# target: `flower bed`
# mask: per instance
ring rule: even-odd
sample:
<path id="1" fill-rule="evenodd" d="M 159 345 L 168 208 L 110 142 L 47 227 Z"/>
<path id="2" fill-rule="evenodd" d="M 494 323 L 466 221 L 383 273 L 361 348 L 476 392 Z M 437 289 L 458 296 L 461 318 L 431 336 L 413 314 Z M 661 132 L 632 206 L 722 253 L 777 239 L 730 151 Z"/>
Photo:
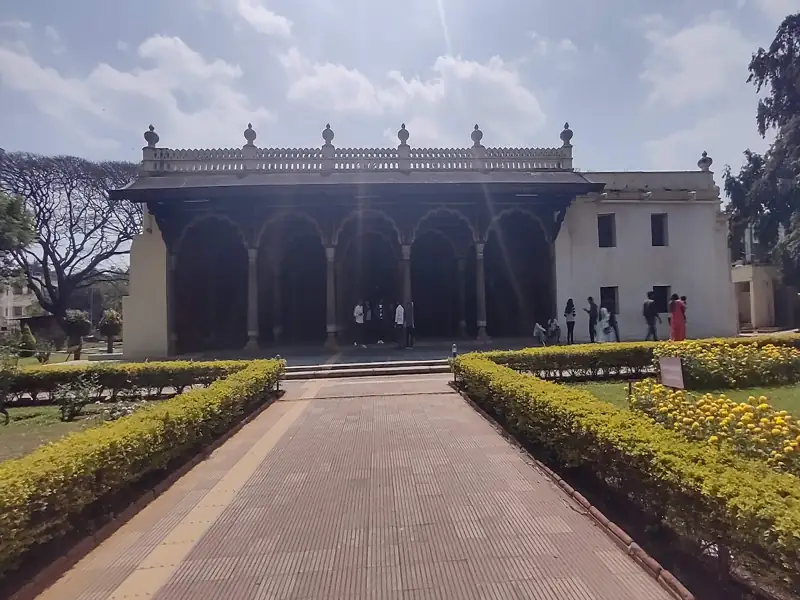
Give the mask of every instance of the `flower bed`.
<path id="1" fill-rule="evenodd" d="M 457 382 L 476 403 L 499 418 L 509 431 L 559 471 L 577 470 L 632 502 L 644 514 L 662 523 L 700 549 L 710 543 L 729 550 L 735 561 L 749 556 L 755 561 L 765 561 L 783 577 L 798 579 L 800 575 L 800 480 L 792 475 L 774 471 L 765 462 L 746 459 L 719 447 L 686 439 L 680 432 L 669 430 L 642 414 L 599 401 L 589 393 L 519 373 L 491 361 L 485 355 L 467 354 L 453 360 Z"/>
<path id="2" fill-rule="evenodd" d="M 125 492 L 144 478 L 160 473 L 188 459 L 228 430 L 250 410 L 269 399 L 284 372 L 285 362 L 273 360 L 242 363 L 246 367 L 204 389 L 190 390 L 169 400 L 146 407 L 118 420 L 67 437 L 43 447 L 20 459 L 6 461 L 0 464 L 0 577 L 12 569 L 35 548 L 73 532 L 88 509 L 102 510 L 106 499 Z"/>
<path id="3" fill-rule="evenodd" d="M 20 369 L 10 374 L 9 390 L 12 396 L 11 404 L 24 398 L 34 402 L 53 403 L 55 391 L 79 384 L 92 388 L 92 397 L 106 396 L 113 400 L 122 395 L 140 396 L 145 395 L 160 395 L 165 388 L 173 388 L 179 393 L 186 387 L 200 384 L 207 386 L 216 380 L 242 370 L 251 363 L 245 361 L 164 361 L 158 362 L 123 363 L 95 363 L 87 365 L 61 365 L 32 367 Z"/>
<path id="4" fill-rule="evenodd" d="M 682 362 L 684 383 L 687 389 L 728 389 L 791 384 L 800 381 L 800 350 L 790 345 L 759 344 L 754 342 L 734 344 L 723 341 L 711 341 L 705 342 L 687 341 L 679 343 L 666 343 L 657 345 L 653 350 L 654 359 L 666 357 L 680 357 Z"/>
<path id="5" fill-rule="evenodd" d="M 629 401 L 631 408 L 642 412 L 658 423 L 669 429 L 679 432 L 686 438 L 729 448 L 742 456 L 766 460 L 770 466 L 800 475 L 800 426 L 788 412 L 770 406 L 766 397 L 750 397 L 747 402 L 736 402 L 723 395 L 706 394 L 698 398 L 681 390 L 673 390 L 648 379 L 635 384 Z"/>
<path id="6" fill-rule="evenodd" d="M 685 346 L 699 349 L 722 347 L 737 348 L 741 346 L 758 348 L 769 345 L 781 348 L 800 348 L 800 334 L 749 338 L 710 339 L 679 343 L 667 342 L 635 342 L 567 345 L 533 348 L 515 351 L 492 351 L 484 354 L 488 359 L 521 372 L 531 373 L 545 379 L 556 378 L 588 379 L 628 377 L 639 378 L 654 370 L 654 359 L 658 356 L 671 356 L 667 352 L 671 349 Z"/>

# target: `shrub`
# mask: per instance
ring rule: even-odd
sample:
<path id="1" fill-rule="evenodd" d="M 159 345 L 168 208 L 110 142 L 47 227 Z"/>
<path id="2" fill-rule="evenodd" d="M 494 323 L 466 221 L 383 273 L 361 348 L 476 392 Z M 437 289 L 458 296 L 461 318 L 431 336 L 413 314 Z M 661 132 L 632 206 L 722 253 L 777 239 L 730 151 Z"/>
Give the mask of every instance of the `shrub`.
<path id="1" fill-rule="evenodd" d="M 631 500 L 646 514 L 671 528 L 701 548 L 711 543 L 729 550 L 736 560 L 746 557 L 768 563 L 771 568 L 797 581 L 800 564 L 800 482 L 792 475 L 773 471 L 762 461 L 747 460 L 723 449 L 687 440 L 678 432 L 667 430 L 644 415 L 601 402 L 589 393 L 518 373 L 490 361 L 480 355 L 465 355 L 454 360 L 454 369 L 458 382 L 474 401 L 500 418 L 514 435 L 531 445 L 558 469 L 576 468 Z"/>
<path id="2" fill-rule="evenodd" d="M 667 349 L 684 343 L 664 342 L 624 342 L 622 343 L 584 344 L 530 348 L 516 351 L 493 351 L 483 354 L 495 363 L 507 366 L 517 371 L 530 373 L 546 379 L 551 378 L 563 378 L 586 379 L 628 376 L 636 378 L 654 370 L 655 348 Z M 761 347 L 767 345 L 782 347 L 800 348 L 800 335 L 778 335 L 752 338 L 727 338 L 696 340 L 687 343 L 700 347 L 724 345 L 731 347 L 737 347 L 741 345 Z"/>
<path id="3" fill-rule="evenodd" d="M 109 309 L 104 312 L 99 322 L 98 327 L 99 332 L 107 339 L 107 352 L 112 354 L 114 340 L 122 333 L 122 316 L 117 310 Z"/>
<path id="4" fill-rule="evenodd" d="M 87 312 L 79 310 L 67 310 L 63 322 L 64 331 L 68 338 L 70 345 L 77 347 L 74 353 L 75 361 L 80 359 L 83 337 L 90 333 L 92 325 Z"/>
<path id="5" fill-rule="evenodd" d="M 19 353 L 20 357 L 27 358 L 34 356 L 37 347 L 36 344 L 36 340 L 32 333 L 30 328 L 27 324 L 23 324 L 21 328 L 20 351 Z"/>
<path id="6" fill-rule="evenodd" d="M 680 357 L 683 368 L 684 383 L 687 389 L 727 389 L 774 385 L 793 383 L 800 379 L 800 351 L 791 346 L 761 345 L 754 343 L 731 344 L 721 341 L 708 342 L 686 341 L 686 342 L 662 344 L 654 348 L 654 359 L 665 357 Z"/>
<path id="7" fill-rule="evenodd" d="M 14 568 L 27 553 L 44 543 L 60 538 L 73 530 L 87 509 L 102 507 L 105 499 L 127 491 L 144 477 L 158 473 L 193 455 L 230 428 L 248 411 L 265 400 L 276 386 L 286 366 L 283 361 L 252 361 L 245 369 L 204 389 L 192 390 L 164 402 L 150 405 L 128 416 L 69 436 L 41 448 L 22 458 L 0 463 L 0 577 Z"/>
<path id="8" fill-rule="evenodd" d="M 723 395 L 715 396 L 709 393 L 699 397 L 695 397 L 681 390 L 673 390 L 648 379 L 635 384 L 629 401 L 631 408 L 642 412 L 664 427 L 677 431 L 689 439 L 725 446 L 744 456 L 766 460 L 771 466 L 800 475 L 800 426 L 788 412 L 770 406 L 766 397 L 749 397 L 748 402 L 737 403 Z"/>
<path id="9" fill-rule="evenodd" d="M 239 371 L 250 365 L 247 361 L 164 361 L 158 362 L 124 363 L 93 363 L 86 365 L 63 364 L 19 369 L 9 375 L 9 391 L 18 398 L 28 396 L 35 401 L 55 403 L 55 392 L 62 386 L 71 387 L 80 377 L 93 385 L 92 397 L 99 398 L 104 395 L 116 398 L 122 395 L 161 395 L 165 388 L 175 388 L 178 393 L 188 386 L 209 384 L 218 379 Z"/>

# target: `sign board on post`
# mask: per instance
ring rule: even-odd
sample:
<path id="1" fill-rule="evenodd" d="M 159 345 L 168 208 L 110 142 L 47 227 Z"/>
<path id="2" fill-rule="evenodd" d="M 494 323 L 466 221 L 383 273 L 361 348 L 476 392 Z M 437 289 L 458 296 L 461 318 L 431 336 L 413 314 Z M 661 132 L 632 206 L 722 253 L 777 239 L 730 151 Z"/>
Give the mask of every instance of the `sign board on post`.
<path id="1" fill-rule="evenodd" d="M 659 359 L 660 383 L 665 386 L 677 389 L 685 389 L 684 385 L 682 369 L 682 363 L 680 357 L 666 357 Z"/>

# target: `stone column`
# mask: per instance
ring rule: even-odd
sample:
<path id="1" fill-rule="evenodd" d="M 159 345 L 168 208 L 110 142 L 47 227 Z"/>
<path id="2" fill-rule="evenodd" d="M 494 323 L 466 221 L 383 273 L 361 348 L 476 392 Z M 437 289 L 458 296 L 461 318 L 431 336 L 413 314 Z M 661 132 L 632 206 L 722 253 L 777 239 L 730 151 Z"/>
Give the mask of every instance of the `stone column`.
<path id="1" fill-rule="evenodd" d="M 173 357 L 176 353 L 177 338 L 176 319 L 176 277 L 177 255 L 171 252 L 168 253 L 167 276 L 167 286 L 167 318 L 168 340 L 168 355 Z"/>
<path id="2" fill-rule="evenodd" d="M 462 257 L 457 259 L 457 264 L 458 308 L 458 318 L 459 334 L 461 338 L 466 337 L 467 331 L 466 326 L 465 303 L 465 284 L 466 258 Z"/>
<path id="3" fill-rule="evenodd" d="M 336 297 L 335 276 L 336 272 L 335 263 L 335 247 L 326 247 L 327 274 L 326 293 L 326 323 L 327 338 L 325 346 L 332 351 L 338 348 L 336 336 Z"/>
<path id="4" fill-rule="evenodd" d="M 247 331 L 248 339 L 246 347 L 247 350 L 258 350 L 259 321 L 258 306 L 258 273 L 257 266 L 258 248 L 248 248 L 248 269 L 247 292 Z"/>
<path id="5" fill-rule="evenodd" d="M 275 343 L 279 343 L 282 335 L 281 312 L 281 296 L 280 261 L 276 257 L 272 262 L 272 288 L 273 302 L 272 306 L 273 318 L 273 336 Z"/>
<path id="6" fill-rule="evenodd" d="M 401 267 L 403 279 L 402 292 L 402 301 L 404 306 L 412 301 L 411 274 L 411 245 L 406 244 L 401 247 L 402 254 L 401 257 Z"/>
<path id="7" fill-rule="evenodd" d="M 477 337 L 479 341 L 488 341 L 488 336 L 486 330 L 487 323 L 486 300 L 484 262 L 484 243 L 477 243 L 475 247 L 476 249 L 476 293 L 477 319 Z"/>

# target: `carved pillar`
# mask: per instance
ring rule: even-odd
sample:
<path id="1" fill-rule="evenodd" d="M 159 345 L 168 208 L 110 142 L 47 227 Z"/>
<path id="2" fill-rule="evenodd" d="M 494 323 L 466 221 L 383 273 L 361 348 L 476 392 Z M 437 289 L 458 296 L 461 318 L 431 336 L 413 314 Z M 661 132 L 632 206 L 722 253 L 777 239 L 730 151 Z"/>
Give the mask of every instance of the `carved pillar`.
<path id="1" fill-rule="evenodd" d="M 463 338 L 467 333 L 466 326 L 465 303 L 466 305 L 465 292 L 465 284 L 466 258 L 460 257 L 457 262 L 458 274 L 457 272 L 458 300 L 458 318 L 459 336 Z"/>
<path id="2" fill-rule="evenodd" d="M 248 248 L 248 269 L 247 292 L 247 331 L 248 339 L 246 347 L 247 350 L 256 350 L 258 346 L 259 323 L 258 304 L 258 273 L 257 266 L 258 248 Z"/>
<path id="3" fill-rule="evenodd" d="M 349 322 L 347 318 L 348 316 L 346 310 L 346 301 L 344 293 L 343 276 L 343 267 L 341 261 L 337 261 L 335 267 L 336 295 L 336 312 L 337 334 L 339 333 L 338 323 L 343 323 L 342 329 L 346 329 Z"/>
<path id="4" fill-rule="evenodd" d="M 337 349 L 336 330 L 336 298 L 335 277 L 336 273 L 335 256 L 335 247 L 326 247 L 327 278 L 326 289 L 326 323 L 327 339 L 325 344 L 327 348 L 333 350 Z"/>
<path id="5" fill-rule="evenodd" d="M 401 247 L 402 254 L 401 257 L 401 267 L 403 279 L 402 292 L 402 301 L 405 306 L 412 301 L 411 276 L 411 245 L 406 244 Z"/>
<path id="6" fill-rule="evenodd" d="M 167 348 L 168 356 L 174 356 L 176 353 L 177 340 L 176 315 L 176 277 L 177 255 L 169 251 L 168 255 L 167 276 L 167 324 L 168 344 Z"/>
<path id="7" fill-rule="evenodd" d="M 484 243 L 477 243 L 475 247 L 476 249 L 476 293 L 477 321 L 477 337 L 479 341 L 488 341 L 488 336 L 486 330 L 487 323 L 486 302 L 485 277 L 484 266 Z"/>
<path id="8" fill-rule="evenodd" d="M 272 288 L 273 328 L 273 336 L 275 343 L 279 343 L 283 332 L 282 325 L 281 289 L 280 266 L 280 262 L 279 258 L 275 258 L 271 261 L 272 273 Z"/>

